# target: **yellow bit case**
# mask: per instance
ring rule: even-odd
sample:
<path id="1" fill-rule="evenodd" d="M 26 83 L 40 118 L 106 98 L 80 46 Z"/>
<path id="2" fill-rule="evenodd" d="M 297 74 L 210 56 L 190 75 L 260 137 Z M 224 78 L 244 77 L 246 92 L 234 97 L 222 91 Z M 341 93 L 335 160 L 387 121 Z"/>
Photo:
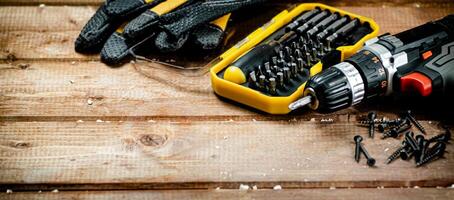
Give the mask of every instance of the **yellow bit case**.
<path id="1" fill-rule="evenodd" d="M 306 82 L 301 85 L 290 96 L 269 96 L 258 91 L 245 86 L 228 81 L 217 75 L 237 59 L 267 38 L 275 32 L 282 28 L 289 23 L 295 18 L 305 11 L 315 9 L 316 7 L 333 12 L 337 12 L 342 16 L 348 15 L 350 17 L 359 19 L 361 23 L 368 23 L 373 31 L 366 35 L 356 43 L 350 46 L 342 46 L 335 48 L 341 52 L 341 60 L 350 56 L 360 49 L 367 40 L 377 36 L 379 31 L 379 27 L 372 19 L 358 15 L 326 5 L 317 3 L 304 3 L 292 9 L 291 11 L 285 10 L 274 17 L 268 22 L 254 31 L 242 40 L 221 55 L 210 70 L 211 82 L 214 92 L 221 96 L 271 114 L 286 114 L 291 111 L 287 106 L 302 96 Z M 320 61 L 309 69 L 310 77 L 322 71 L 322 64 Z"/>

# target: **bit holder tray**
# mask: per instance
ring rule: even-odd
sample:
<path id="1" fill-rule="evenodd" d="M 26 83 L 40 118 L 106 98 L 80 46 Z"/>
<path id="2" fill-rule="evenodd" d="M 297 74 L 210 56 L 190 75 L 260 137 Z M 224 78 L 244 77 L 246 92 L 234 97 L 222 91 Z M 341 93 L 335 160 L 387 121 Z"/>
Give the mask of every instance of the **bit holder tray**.
<path id="1" fill-rule="evenodd" d="M 285 10 L 261 27 L 256 30 L 220 56 L 210 71 L 212 86 L 215 92 L 221 96 L 272 114 L 285 114 L 290 112 L 288 105 L 299 98 L 303 92 L 306 81 L 312 76 L 322 71 L 324 67 L 328 67 L 341 61 L 361 48 L 364 42 L 369 39 L 377 36 L 379 28 L 374 20 L 318 3 L 301 4 L 290 11 Z"/>

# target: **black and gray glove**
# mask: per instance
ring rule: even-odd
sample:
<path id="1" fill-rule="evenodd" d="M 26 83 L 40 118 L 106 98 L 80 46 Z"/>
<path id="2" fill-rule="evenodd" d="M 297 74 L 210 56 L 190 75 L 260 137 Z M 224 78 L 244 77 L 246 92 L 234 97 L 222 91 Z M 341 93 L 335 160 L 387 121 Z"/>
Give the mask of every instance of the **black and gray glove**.
<path id="1" fill-rule="evenodd" d="M 75 42 L 75 51 L 82 53 L 94 53 L 101 52 L 101 60 L 108 64 L 118 64 L 125 60 L 138 44 L 142 44 L 146 40 L 146 44 L 153 44 L 154 48 L 161 52 L 172 52 L 180 49 L 183 45 L 188 44 L 193 45 L 201 49 L 210 50 L 218 47 L 222 40 L 227 22 L 230 16 L 230 13 L 242 7 L 251 5 L 266 0 L 107 0 L 97 11 L 84 27 Z"/>

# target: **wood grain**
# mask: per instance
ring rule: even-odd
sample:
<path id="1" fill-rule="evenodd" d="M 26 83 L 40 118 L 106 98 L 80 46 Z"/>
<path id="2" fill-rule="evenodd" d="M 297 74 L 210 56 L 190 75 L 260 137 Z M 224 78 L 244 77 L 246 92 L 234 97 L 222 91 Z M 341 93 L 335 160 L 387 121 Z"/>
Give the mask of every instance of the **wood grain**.
<path id="1" fill-rule="evenodd" d="M 365 139 L 365 145 L 370 153 L 377 161 L 376 167 L 367 167 L 364 157 L 359 164 L 354 161 L 353 156 L 354 143 L 352 139 L 355 134 L 365 135 L 367 129 L 348 122 L 322 123 L 314 121 L 295 120 L 277 121 L 184 121 L 160 120 L 149 122 L 113 121 L 55 122 L 3 122 L 0 128 L 0 189 L 27 190 L 46 190 L 54 187 L 63 190 L 122 189 L 165 189 L 178 188 L 182 189 L 213 188 L 219 187 L 233 189 L 238 188 L 240 184 L 254 184 L 262 188 L 271 188 L 278 183 L 286 188 L 370 187 L 392 187 L 411 186 L 430 187 L 451 185 L 454 178 L 454 154 L 447 154 L 446 158 L 419 168 L 414 167 L 414 162 L 397 161 L 389 165 L 384 164 L 385 159 L 401 142 L 395 139 L 383 140 L 378 139 L 372 140 Z M 428 123 L 426 120 L 423 124 L 432 136 L 442 131 L 437 128 L 437 123 Z M 447 151 L 453 152 L 454 145 L 448 145 Z"/>
<path id="2" fill-rule="evenodd" d="M 95 55 L 84 56 L 73 51 L 74 47 L 73 42 L 79 33 L 80 30 L 92 14 L 95 12 L 96 8 L 88 6 L 73 6 L 69 7 L 49 6 L 43 8 L 27 6 L 21 6 L 17 7 L 0 7 L 0 50 L 0 59 L 6 59 L 12 56 L 18 59 L 33 59 L 60 60 L 66 61 L 71 60 L 82 60 L 86 61 L 95 60 L 99 60 L 99 56 Z M 386 7 L 381 8 L 373 7 L 339 7 L 342 9 L 373 18 L 381 27 L 381 33 L 387 32 L 396 33 L 438 18 L 454 12 L 454 4 L 443 7 L 418 8 L 414 7 Z M 262 24 L 257 24 L 256 27 L 250 27 L 249 33 Z M 232 44 L 237 41 L 231 41 Z"/>
<path id="3" fill-rule="evenodd" d="M 156 64 L 132 63 L 119 68 L 110 68 L 99 62 L 98 55 L 83 55 L 73 52 L 73 42 L 82 27 L 104 0 L 0 0 L 0 190 L 13 189 L 13 194 L 0 194 L 0 199 L 109 199 L 113 198 L 132 199 L 154 198 L 189 199 L 253 199 L 258 198 L 291 199 L 302 197 L 313 199 L 351 198 L 364 197 L 368 199 L 429 199 L 450 199 L 454 193 L 450 189 L 398 189 L 398 187 L 422 187 L 451 186 L 454 182 L 454 156 L 451 152 L 446 158 L 416 169 L 413 162 L 398 161 L 386 166 L 383 160 L 400 144 L 399 140 L 365 140 L 366 147 L 377 160 L 377 168 L 367 167 L 363 158 L 360 164 L 353 161 L 353 134 L 366 135 L 366 129 L 355 125 L 357 116 L 374 108 L 383 108 L 381 104 L 352 108 L 327 115 L 312 113 L 277 116 L 268 115 L 218 99 L 212 92 L 206 67 L 196 70 L 177 70 Z M 396 0 L 348 2 L 344 0 L 321 1 L 372 18 L 381 26 L 381 32 L 395 33 L 454 12 L 454 4 L 449 0 L 418 1 Z M 422 122 L 431 136 L 441 132 L 439 123 L 431 121 L 437 113 L 426 113 Z M 262 190 L 238 192 L 239 184 L 256 185 Z M 398 109 L 380 109 L 379 113 L 394 117 Z M 270 1 L 269 6 L 288 6 L 289 2 Z M 269 190 L 278 184 L 289 190 L 275 191 Z M 78 191 L 53 193 L 47 192 L 54 189 Z M 119 189 L 124 190 L 150 189 L 154 191 L 110 191 Z M 327 190 L 331 187 L 344 188 L 370 188 Z M 332 119 L 333 123 L 322 123 L 321 119 Z M 393 189 L 369 189 L 376 187 L 396 187 Z M 448 151 L 453 152 L 453 145 L 448 145 Z M 37 190 L 43 190 L 45 194 L 37 194 Z M 212 190 L 218 187 L 224 190 Z M 98 190 L 85 192 L 81 190 Z"/>
<path id="4" fill-rule="evenodd" d="M 290 119 L 294 118 L 308 120 L 312 118 L 331 118 L 337 120 L 341 118 L 343 121 L 356 120 L 354 116 L 348 116 L 363 114 L 371 110 L 378 110 L 380 115 L 391 115 L 396 114 L 406 109 L 412 109 L 418 119 L 434 120 L 439 119 L 452 119 L 452 113 L 442 105 L 450 105 L 438 102 L 439 106 L 429 107 L 421 107 L 421 103 L 410 104 L 403 100 L 399 103 L 390 103 L 393 99 L 386 99 L 327 114 L 317 113 L 305 110 L 284 116 L 275 116 L 263 113 L 248 107 L 217 97 L 211 89 L 210 80 L 205 68 L 198 70 L 182 70 L 160 65 L 140 62 L 123 66 L 118 68 L 111 68 L 99 62 L 73 61 L 33 61 L 19 60 L 14 62 L 0 64 L 0 120 L 13 121 L 60 121 L 95 120 L 100 117 L 110 120 L 133 120 L 146 121 L 150 119 L 206 120 L 249 120 L 256 119 L 269 120 Z"/>
<path id="5" fill-rule="evenodd" d="M 197 72 L 174 71 L 169 68 L 156 68 L 145 65 L 127 65 L 120 68 L 110 68 L 98 62 L 77 62 L 73 64 L 69 62 L 20 62 L 13 64 L 0 64 L 0 116 L 58 116 L 62 117 L 81 116 L 123 116 L 127 117 L 142 116 L 215 116 L 250 115 L 254 113 L 219 100 L 212 91 L 207 74 L 201 75 Z M 21 64 L 30 65 L 25 69 L 19 68 Z M 88 101 L 94 101 L 90 106 Z"/>
<path id="6" fill-rule="evenodd" d="M 415 189 L 403 189 L 387 188 L 385 189 L 337 189 L 333 190 L 323 189 L 283 190 L 279 191 L 267 190 L 241 191 L 235 190 L 181 190 L 177 191 L 161 190 L 155 190 L 151 191 L 147 190 L 137 191 L 92 191 L 70 192 L 63 192 L 53 193 L 45 191 L 41 193 L 33 192 L 23 192 L 8 194 L 1 194 L 0 199 L 14 199 L 18 200 L 41 199 L 51 200 L 56 199 L 60 200 L 87 199 L 97 199 L 101 200 L 108 199 L 127 199 L 131 200 L 148 199 L 176 199 L 187 200 L 187 199 L 212 200 L 220 199 L 231 200 L 275 199 L 289 200 L 300 199 L 310 200 L 329 199 L 358 199 L 358 198 L 374 200 L 391 199 L 411 200 L 420 199 L 428 200 L 431 199 L 451 199 L 454 194 L 454 190 L 450 189 L 429 189 L 425 188 Z"/>

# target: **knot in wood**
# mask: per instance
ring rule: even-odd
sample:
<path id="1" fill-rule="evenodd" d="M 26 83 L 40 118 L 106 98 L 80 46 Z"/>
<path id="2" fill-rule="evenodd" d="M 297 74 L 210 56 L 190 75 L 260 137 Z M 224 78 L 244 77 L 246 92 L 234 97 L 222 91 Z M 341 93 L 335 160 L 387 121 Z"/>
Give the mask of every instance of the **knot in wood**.
<path id="1" fill-rule="evenodd" d="M 142 135 L 140 139 L 141 143 L 147 146 L 159 146 L 163 144 L 164 144 L 167 139 L 167 137 L 165 136 L 154 134 L 149 134 L 145 135 Z"/>
<path id="2" fill-rule="evenodd" d="M 31 144 L 26 142 L 20 141 L 16 142 L 14 142 L 11 146 L 15 148 L 22 148 L 20 149 L 24 148 L 27 148 L 31 146 Z"/>

